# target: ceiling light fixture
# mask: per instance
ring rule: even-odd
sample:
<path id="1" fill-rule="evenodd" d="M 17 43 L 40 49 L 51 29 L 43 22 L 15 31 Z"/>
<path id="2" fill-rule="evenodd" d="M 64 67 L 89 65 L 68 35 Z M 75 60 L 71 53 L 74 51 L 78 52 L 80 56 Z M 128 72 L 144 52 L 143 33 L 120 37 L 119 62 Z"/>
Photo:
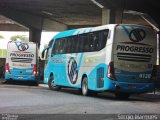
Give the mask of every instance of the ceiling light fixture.
<path id="1" fill-rule="evenodd" d="M 94 4 L 101 8 L 101 9 L 105 7 L 99 3 L 95 0 L 91 0 Z"/>
<path id="2" fill-rule="evenodd" d="M 46 11 L 42 11 L 43 14 L 44 12 L 44 14 L 52 16 L 53 14 L 53 13 Z"/>

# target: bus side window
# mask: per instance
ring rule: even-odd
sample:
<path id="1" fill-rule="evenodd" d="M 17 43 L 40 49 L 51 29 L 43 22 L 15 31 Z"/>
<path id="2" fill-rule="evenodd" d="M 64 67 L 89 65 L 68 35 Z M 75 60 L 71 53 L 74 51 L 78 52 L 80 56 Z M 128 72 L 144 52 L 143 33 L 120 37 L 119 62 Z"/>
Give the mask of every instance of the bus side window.
<path id="1" fill-rule="evenodd" d="M 67 38 L 64 38 L 63 41 L 64 41 L 63 44 L 63 53 L 66 53 L 67 49 Z"/>
<path id="2" fill-rule="evenodd" d="M 95 32 L 92 36 L 93 41 L 94 45 L 94 51 L 97 51 L 99 47 L 99 45 L 98 38 L 96 33 Z"/>
<path id="3" fill-rule="evenodd" d="M 90 47 L 89 34 L 84 34 L 84 46 L 85 44 L 84 52 L 89 52 L 90 51 Z"/>
<path id="4" fill-rule="evenodd" d="M 56 40 L 52 48 L 52 52 L 51 56 L 52 58 L 55 53 L 56 55 L 56 50 L 55 52 L 56 48 L 57 41 Z"/>
<path id="5" fill-rule="evenodd" d="M 97 51 L 98 51 L 104 48 L 106 44 L 108 33 L 108 31 L 100 31 L 96 33 L 97 39 Z"/>
<path id="6" fill-rule="evenodd" d="M 83 35 L 79 35 L 79 52 L 84 52 L 84 42 L 85 40 Z"/>
<path id="7" fill-rule="evenodd" d="M 78 53 L 79 52 L 80 40 L 77 38 L 79 38 L 78 34 L 75 39 L 76 41 L 76 48 L 75 52 Z"/>
<path id="8" fill-rule="evenodd" d="M 83 47 L 84 51 L 83 49 L 84 52 L 88 52 L 89 50 L 88 37 L 88 35 L 84 34 L 83 36 L 83 40 L 84 48 Z"/>
<path id="9" fill-rule="evenodd" d="M 54 41 L 54 39 L 50 41 L 48 46 L 51 48 Z"/>
<path id="10" fill-rule="evenodd" d="M 59 49 L 60 41 L 58 40 L 55 42 L 57 43 L 55 47 L 55 54 L 58 54 L 59 53 Z"/>
<path id="11" fill-rule="evenodd" d="M 105 31 L 99 32 L 100 45 L 100 49 L 104 48 L 106 44 L 107 39 L 109 30 L 107 31 Z"/>
<path id="12" fill-rule="evenodd" d="M 99 32 L 97 33 L 98 39 L 98 49 L 99 51 L 102 47 L 103 36 L 101 32 Z"/>
<path id="13" fill-rule="evenodd" d="M 63 52 L 64 47 L 63 38 L 59 40 L 59 45 L 58 49 L 59 49 L 58 53 L 60 54 L 64 53 Z"/>
<path id="14" fill-rule="evenodd" d="M 59 40 L 56 40 L 53 46 L 52 51 L 52 56 L 51 56 L 52 58 L 54 54 L 58 54 L 59 48 L 59 44 L 60 44 Z"/>
<path id="15" fill-rule="evenodd" d="M 72 38 L 67 38 L 67 53 L 70 53 L 71 49 L 71 44 L 72 46 L 71 39 Z"/>
<path id="16" fill-rule="evenodd" d="M 89 33 L 91 34 L 88 34 L 88 40 L 89 48 L 89 52 L 92 51 L 94 51 L 94 46 L 95 48 L 93 37 L 93 33 Z"/>
<path id="17" fill-rule="evenodd" d="M 71 36 L 71 44 L 72 42 L 71 47 L 71 53 L 75 53 L 75 48 L 76 50 L 75 46 L 76 48 L 76 43 L 74 35 L 72 38 Z"/>

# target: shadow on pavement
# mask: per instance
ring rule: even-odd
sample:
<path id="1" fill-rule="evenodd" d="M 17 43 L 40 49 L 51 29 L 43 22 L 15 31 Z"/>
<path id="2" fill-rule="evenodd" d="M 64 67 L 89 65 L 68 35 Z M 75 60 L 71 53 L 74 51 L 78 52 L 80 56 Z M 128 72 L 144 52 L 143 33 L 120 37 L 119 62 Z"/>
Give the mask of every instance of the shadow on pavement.
<path id="1" fill-rule="evenodd" d="M 14 85 L 21 85 L 34 86 L 38 86 L 36 82 L 28 81 L 14 81 L 10 80 L 10 81 L 1 80 L 1 84 L 5 84 Z"/>
<path id="2" fill-rule="evenodd" d="M 153 102 L 160 102 L 160 94 L 157 90 L 155 94 L 153 93 L 138 94 L 134 94 L 132 95 L 127 99 L 119 99 L 115 97 L 114 93 L 106 92 L 101 92 L 97 94 L 92 94 L 88 96 L 84 96 L 87 97 L 91 97 L 103 99 L 119 101 L 138 101 Z M 59 92 L 63 92 L 65 93 L 77 95 L 81 95 L 81 90 L 79 89 L 66 88 L 62 88 Z"/>

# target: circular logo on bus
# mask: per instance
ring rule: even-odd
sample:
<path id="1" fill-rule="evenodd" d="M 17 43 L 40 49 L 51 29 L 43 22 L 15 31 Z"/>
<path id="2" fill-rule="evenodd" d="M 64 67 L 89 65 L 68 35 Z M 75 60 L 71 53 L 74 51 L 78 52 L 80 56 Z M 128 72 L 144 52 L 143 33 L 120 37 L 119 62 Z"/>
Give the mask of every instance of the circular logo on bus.
<path id="1" fill-rule="evenodd" d="M 69 79 L 72 84 L 75 84 L 77 82 L 78 74 L 78 68 L 76 60 L 74 58 L 70 58 L 70 59 L 68 63 L 67 70 Z"/>
<path id="2" fill-rule="evenodd" d="M 135 42 L 139 42 L 143 40 L 146 36 L 146 34 L 144 30 L 139 28 L 133 30 L 129 33 L 129 37 L 131 41 Z"/>
<path id="3" fill-rule="evenodd" d="M 29 47 L 30 46 L 26 43 L 20 43 L 18 46 L 17 44 L 18 50 L 23 51 L 27 50 Z"/>

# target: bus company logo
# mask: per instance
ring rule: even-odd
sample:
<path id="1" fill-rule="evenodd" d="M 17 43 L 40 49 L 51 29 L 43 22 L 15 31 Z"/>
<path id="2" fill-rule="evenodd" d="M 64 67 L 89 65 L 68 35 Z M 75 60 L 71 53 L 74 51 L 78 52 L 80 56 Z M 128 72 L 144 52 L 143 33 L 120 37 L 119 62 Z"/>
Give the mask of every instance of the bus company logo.
<path id="1" fill-rule="evenodd" d="M 143 40 L 146 36 L 146 34 L 144 30 L 139 28 L 135 29 L 134 29 L 129 33 L 129 37 L 131 41 L 135 42 L 139 42 Z"/>
<path id="2" fill-rule="evenodd" d="M 26 43 L 18 43 L 20 44 L 16 43 L 17 47 L 19 51 L 24 51 L 28 49 L 29 47 L 30 46 Z"/>
<path id="3" fill-rule="evenodd" d="M 69 79 L 72 84 L 75 84 L 77 82 L 78 74 L 78 68 L 76 60 L 74 58 L 70 58 L 70 59 L 68 63 L 67 70 Z"/>

